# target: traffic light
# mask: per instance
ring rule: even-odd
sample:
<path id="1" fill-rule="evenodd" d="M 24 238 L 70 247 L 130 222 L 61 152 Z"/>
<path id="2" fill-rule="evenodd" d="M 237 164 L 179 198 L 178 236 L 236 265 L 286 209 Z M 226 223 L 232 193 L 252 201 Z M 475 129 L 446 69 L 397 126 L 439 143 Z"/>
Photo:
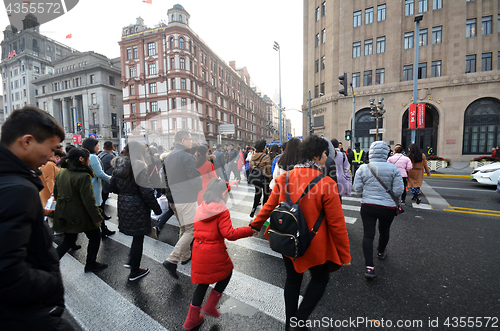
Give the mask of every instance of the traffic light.
<path id="1" fill-rule="evenodd" d="M 81 122 L 77 122 L 77 131 L 80 132 L 81 132 L 82 128 L 82 123 Z"/>
<path id="2" fill-rule="evenodd" d="M 339 88 L 339 93 L 345 96 L 349 95 L 348 94 L 348 83 L 347 74 L 345 73 L 339 76 L 338 75 L 339 83 L 344 87 L 340 89 Z"/>
<path id="3" fill-rule="evenodd" d="M 350 141 L 351 139 L 352 131 L 350 130 L 346 130 L 345 133 L 345 140 L 346 140 Z"/>

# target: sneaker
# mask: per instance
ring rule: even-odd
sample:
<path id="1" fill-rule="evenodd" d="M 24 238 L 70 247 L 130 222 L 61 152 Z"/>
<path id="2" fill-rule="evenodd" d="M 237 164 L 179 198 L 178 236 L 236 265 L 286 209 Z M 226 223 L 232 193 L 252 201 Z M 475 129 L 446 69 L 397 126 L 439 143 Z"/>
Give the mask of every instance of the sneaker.
<path id="1" fill-rule="evenodd" d="M 167 270 L 172 277 L 176 279 L 179 279 L 179 276 L 177 272 L 177 264 L 170 263 L 169 261 L 165 261 L 164 260 L 163 265 Z"/>
<path id="2" fill-rule="evenodd" d="M 74 251 L 78 250 L 83 246 L 75 244 L 74 246 L 70 248 L 70 249 Z"/>
<path id="3" fill-rule="evenodd" d="M 378 256 L 377 254 L 378 259 L 383 260 L 385 259 L 387 254 L 387 250 L 383 250 L 385 251 L 381 253 L 382 252 L 378 252 Z"/>
<path id="4" fill-rule="evenodd" d="M 191 260 L 192 256 L 190 256 L 187 260 L 183 261 L 181 261 L 181 264 L 184 265 L 188 264 Z"/>
<path id="5" fill-rule="evenodd" d="M 421 203 L 421 199 L 418 197 L 417 196 L 416 203 L 419 204 Z"/>
<path id="6" fill-rule="evenodd" d="M 254 217 L 256 210 L 256 208 L 252 208 L 251 212 L 249 216 L 252 218 Z"/>
<path id="7" fill-rule="evenodd" d="M 158 240 L 160 233 L 160 229 L 156 226 L 152 228 L 152 237 L 156 240 Z"/>
<path id="8" fill-rule="evenodd" d="M 147 275 L 150 271 L 150 269 L 149 268 L 143 269 L 140 268 L 137 272 L 131 273 L 130 274 L 128 279 L 130 280 L 128 281 L 134 281 L 143 277 Z"/>
<path id="9" fill-rule="evenodd" d="M 123 266 L 126 268 L 130 269 L 131 267 L 131 258 L 129 257 L 127 261 Z"/>
<path id="10" fill-rule="evenodd" d="M 86 265 L 84 269 L 86 273 L 87 272 L 97 272 L 102 270 L 108 267 L 108 265 L 103 263 L 96 262 L 90 265 Z"/>
<path id="11" fill-rule="evenodd" d="M 365 276 L 368 279 L 374 279 L 376 277 L 374 269 L 374 267 L 366 267 Z"/>

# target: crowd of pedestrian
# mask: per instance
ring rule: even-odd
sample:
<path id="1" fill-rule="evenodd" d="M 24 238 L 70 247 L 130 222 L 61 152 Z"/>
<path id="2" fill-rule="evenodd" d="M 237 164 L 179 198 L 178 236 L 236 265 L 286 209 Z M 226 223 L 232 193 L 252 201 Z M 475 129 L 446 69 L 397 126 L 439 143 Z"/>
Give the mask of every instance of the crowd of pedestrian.
<path id="1" fill-rule="evenodd" d="M 130 253 L 123 265 L 131 270 L 127 280 L 133 282 L 149 274 L 149 269 L 141 266 L 144 238 L 147 234 L 158 240 L 164 225 L 174 214 L 179 225 L 178 241 L 163 265 L 171 277 L 178 279 L 177 265 L 191 263 L 191 280 L 196 286 L 183 328 L 189 331 L 202 323 L 205 315 L 218 317 L 217 304 L 230 280 L 233 267 L 224 242 L 255 235 L 264 227 L 266 238 L 269 230 L 264 224 L 274 209 L 284 201 L 301 199 L 299 204 L 309 229 L 322 220 L 310 246 L 303 255 L 295 258 L 283 255 L 286 277 L 284 289 L 287 330 L 296 330 L 291 321 L 307 320 L 324 293 L 332 272 L 350 264 L 350 244 L 341 203 L 342 197 L 351 196 L 351 189 L 362 195 L 360 212 L 364 231 L 362 246 L 365 259 L 365 278 L 376 278 L 373 245 L 378 221 L 379 240 L 376 250 L 377 259 L 386 259 L 391 225 L 398 208 L 397 197 L 405 204 L 407 186 L 413 195 L 412 199 L 419 203 L 424 170 L 430 176 L 425 154 L 414 143 L 405 151 L 401 145 L 396 145 L 393 152 L 383 140 L 371 143 L 369 152 L 363 150 L 358 142 L 346 151 L 338 140 L 313 135 L 302 141 L 294 137 L 285 144 L 266 146 L 266 140 L 256 141 L 254 146 L 217 145 L 214 151 L 207 145 L 195 143 L 188 131 L 177 131 L 174 145 L 169 152 L 155 144 L 149 146 L 131 141 L 119 155 L 110 141 L 105 141 L 101 152 L 99 140 L 87 137 L 81 147 L 67 146 L 65 152 L 60 145 L 65 136 L 63 128 L 47 113 L 35 107 L 26 107 L 14 111 L 3 124 L 0 140 L 0 208 L 0 280 L 0 329 L 33 330 L 73 330 L 61 317 L 64 307 L 64 293 L 58 261 L 70 250 L 82 248 L 77 243 L 78 234 L 84 232 L 88 240 L 85 272 L 99 272 L 108 266 L 96 261 L 101 241 L 114 234 L 104 223 L 112 217 L 104 211 L 110 193 L 117 194 L 117 215 L 119 232 L 132 237 Z M 255 184 L 255 195 L 250 215 L 253 219 L 248 227 L 233 228 L 227 205 L 232 186 L 245 178 Z M 304 274 L 308 269 L 312 276 L 299 306 L 299 295 Z M 63 236 L 56 250 L 52 245 L 52 231 Z M 203 300 L 210 283 L 215 285 L 203 306 Z M 316 184 L 310 191 L 305 189 L 313 180 Z M 48 216 L 53 218 L 52 230 L 46 220 Z M 152 215 L 157 215 L 157 224 L 152 227 Z"/>

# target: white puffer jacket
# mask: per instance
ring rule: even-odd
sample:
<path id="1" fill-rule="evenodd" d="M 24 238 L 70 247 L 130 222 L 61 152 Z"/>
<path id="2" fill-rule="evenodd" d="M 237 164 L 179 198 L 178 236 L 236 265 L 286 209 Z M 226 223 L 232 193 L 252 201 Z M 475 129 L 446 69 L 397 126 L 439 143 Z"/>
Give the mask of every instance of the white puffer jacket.
<path id="1" fill-rule="evenodd" d="M 388 188 L 392 190 L 395 196 L 398 197 L 403 193 L 404 186 L 400 171 L 394 164 L 386 162 L 389 149 L 385 141 L 376 141 L 371 144 L 369 153 L 370 157 L 370 165 L 379 178 L 386 184 Z M 369 169 L 367 164 L 363 164 L 357 171 L 354 179 L 353 190 L 358 193 L 362 193 L 363 195 L 361 203 L 371 204 L 389 207 L 394 207 L 396 206 L 393 200 L 374 176 Z"/>

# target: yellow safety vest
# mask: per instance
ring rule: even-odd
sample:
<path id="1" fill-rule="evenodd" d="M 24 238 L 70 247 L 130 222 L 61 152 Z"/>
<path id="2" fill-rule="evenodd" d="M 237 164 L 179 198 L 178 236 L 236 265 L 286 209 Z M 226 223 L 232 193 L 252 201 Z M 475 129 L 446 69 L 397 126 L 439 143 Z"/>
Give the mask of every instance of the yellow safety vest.
<path id="1" fill-rule="evenodd" d="M 353 150 L 354 156 L 354 160 L 353 162 L 359 163 L 363 163 L 363 161 L 361 159 L 362 153 L 363 155 L 363 150 L 360 150 L 359 154 L 358 152 L 357 154 L 356 150 Z"/>

